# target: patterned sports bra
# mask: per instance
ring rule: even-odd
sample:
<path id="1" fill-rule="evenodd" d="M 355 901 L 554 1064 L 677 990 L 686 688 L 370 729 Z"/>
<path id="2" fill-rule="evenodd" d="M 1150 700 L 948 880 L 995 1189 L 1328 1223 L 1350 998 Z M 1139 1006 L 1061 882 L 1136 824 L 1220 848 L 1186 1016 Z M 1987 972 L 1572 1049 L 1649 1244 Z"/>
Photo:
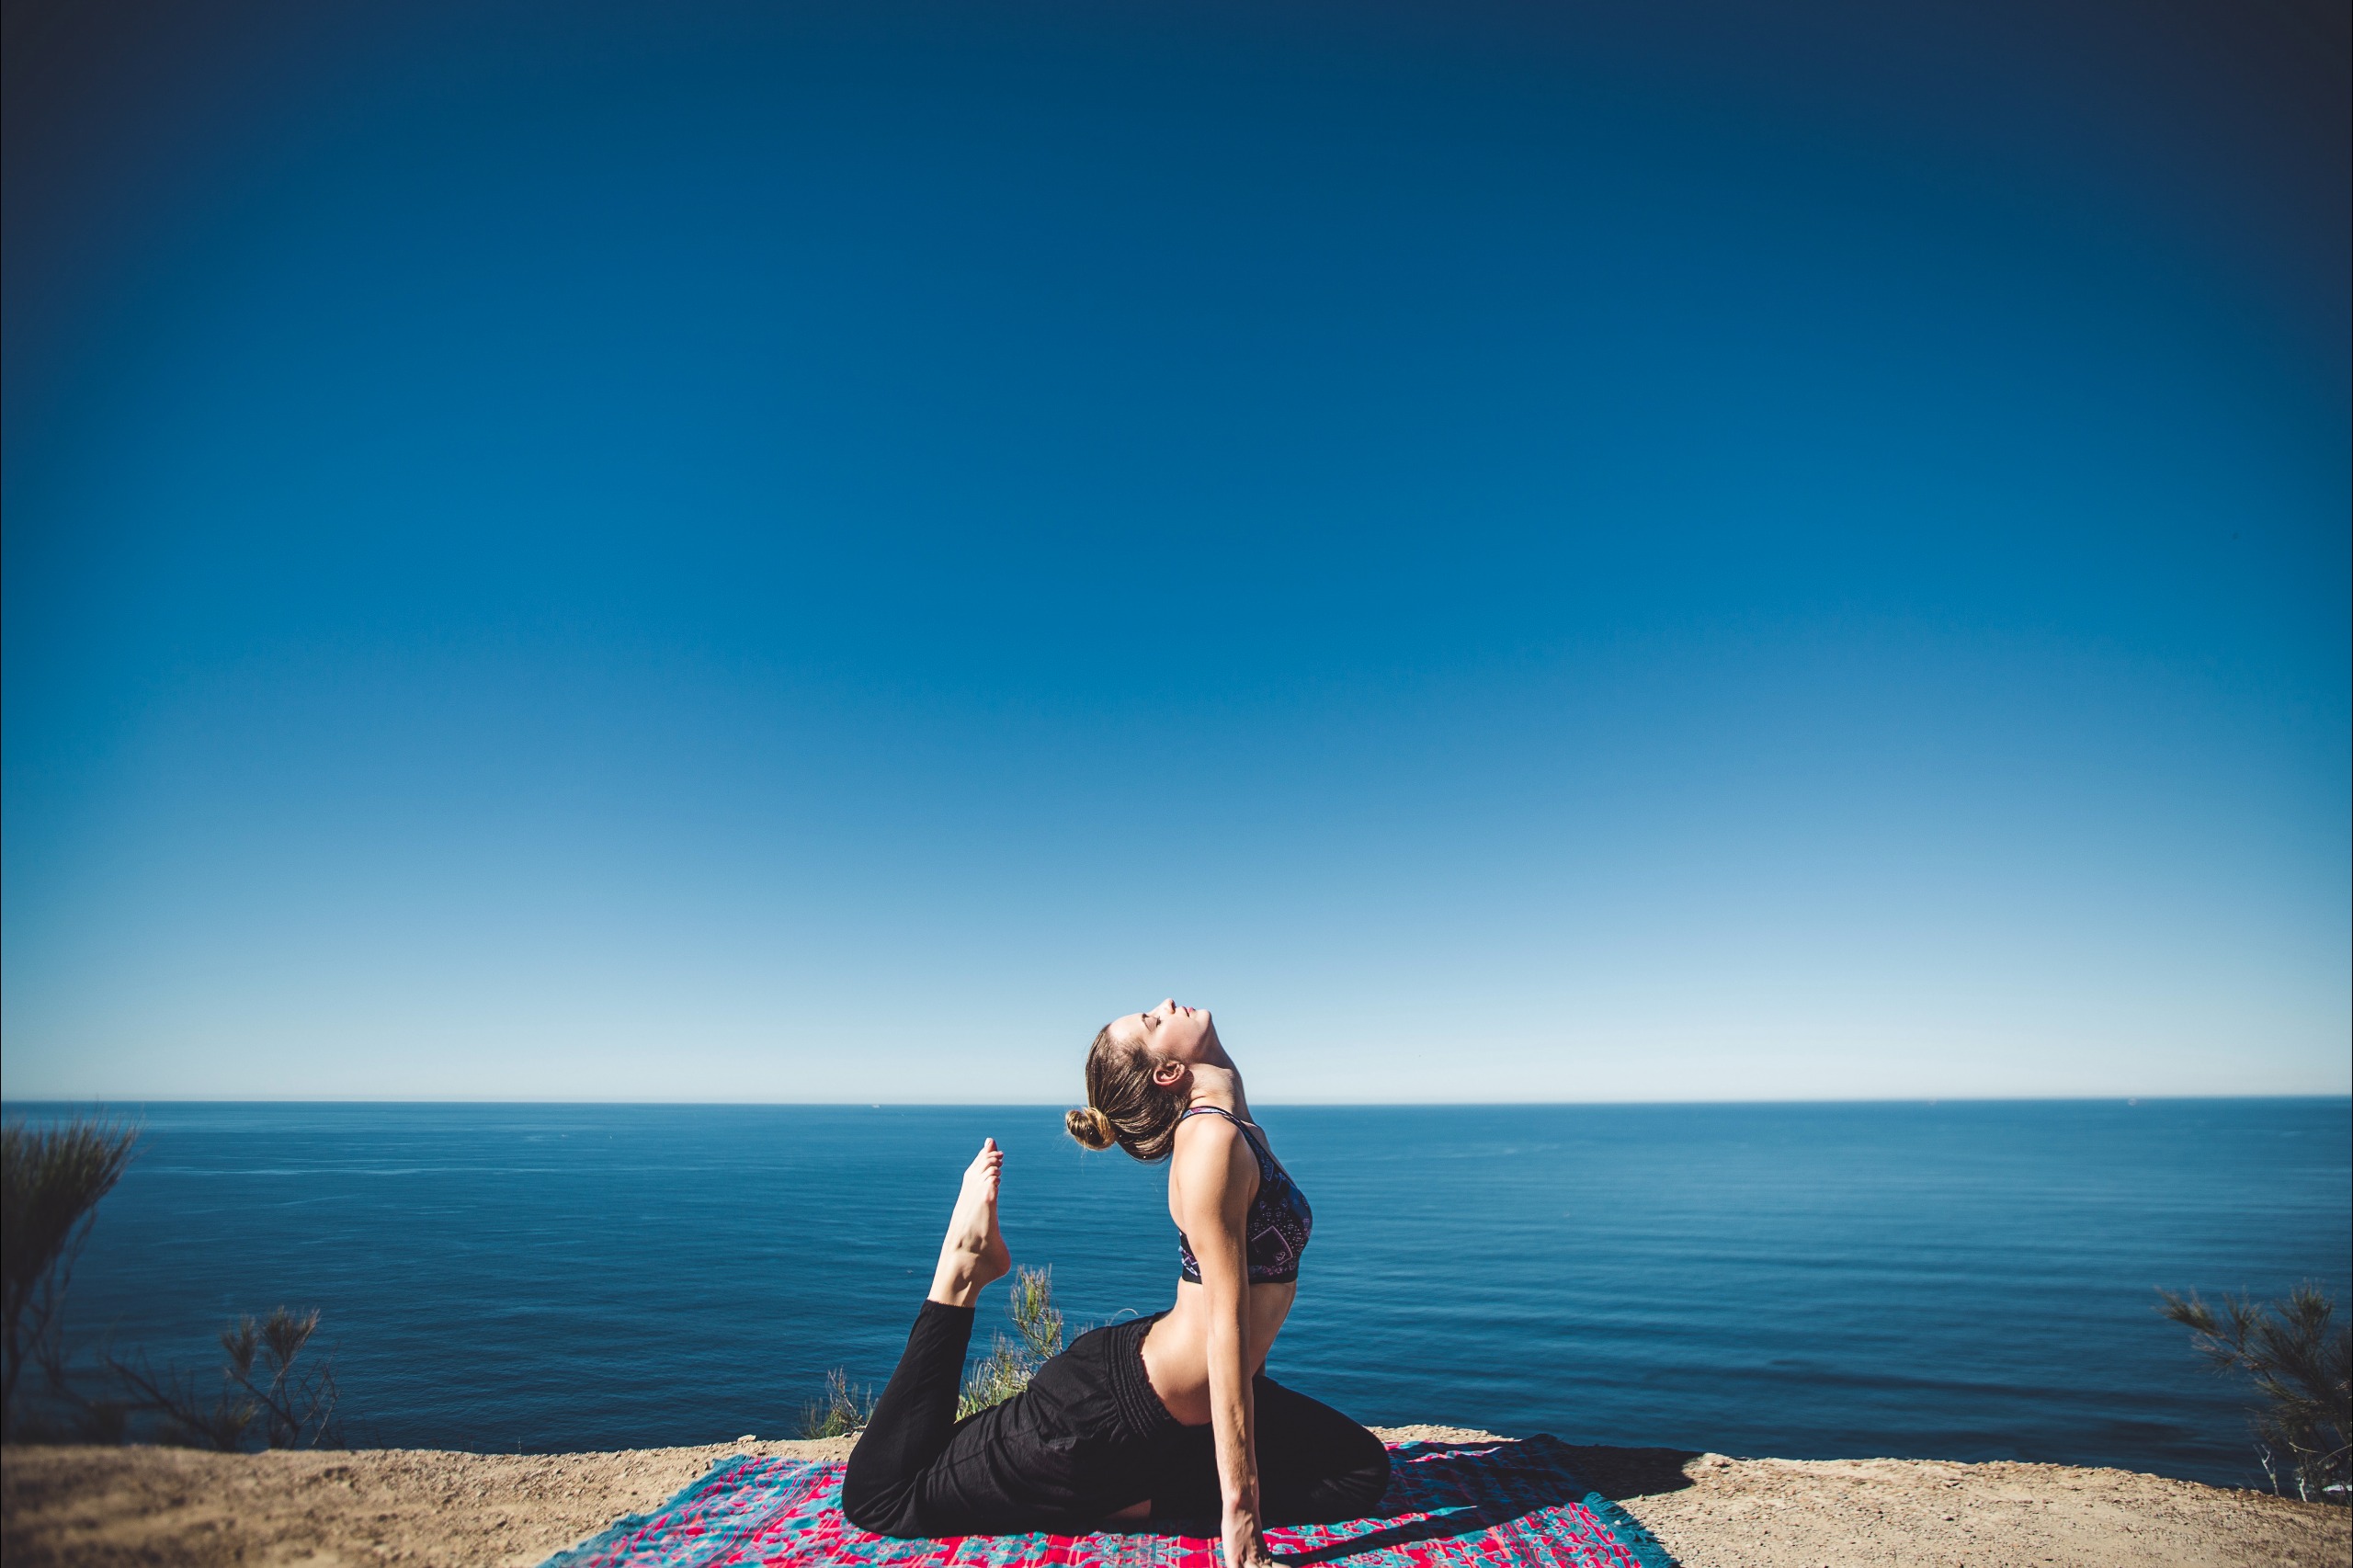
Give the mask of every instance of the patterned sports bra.
<path id="1" fill-rule="evenodd" d="M 1196 1106 L 1182 1115 L 1213 1114 L 1223 1117 L 1241 1130 L 1257 1160 L 1262 1181 L 1245 1218 L 1245 1260 L 1249 1283 L 1286 1283 L 1297 1279 L 1301 1256 L 1312 1233 L 1313 1214 L 1302 1190 L 1272 1156 L 1257 1134 L 1256 1125 L 1215 1106 Z M 1178 1233 L 1181 1279 L 1196 1283 L 1202 1281 L 1198 1261 L 1181 1229 Z"/>

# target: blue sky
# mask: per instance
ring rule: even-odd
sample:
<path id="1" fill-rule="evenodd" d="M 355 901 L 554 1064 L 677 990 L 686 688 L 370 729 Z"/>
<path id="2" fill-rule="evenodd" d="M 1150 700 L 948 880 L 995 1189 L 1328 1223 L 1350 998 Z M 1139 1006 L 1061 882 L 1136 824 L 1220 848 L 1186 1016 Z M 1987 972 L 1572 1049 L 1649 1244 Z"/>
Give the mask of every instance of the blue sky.
<path id="1" fill-rule="evenodd" d="M 32 11 L 6 52 L 4 1085 L 9 1096 L 1072 1100 L 1092 1028 L 1166 994 L 1214 1006 L 1259 1098 L 1332 1101 L 2348 1092 L 2348 189 L 2342 17 L 2285 6 L 2250 22 L 2128 6 L 524 6 Z"/>

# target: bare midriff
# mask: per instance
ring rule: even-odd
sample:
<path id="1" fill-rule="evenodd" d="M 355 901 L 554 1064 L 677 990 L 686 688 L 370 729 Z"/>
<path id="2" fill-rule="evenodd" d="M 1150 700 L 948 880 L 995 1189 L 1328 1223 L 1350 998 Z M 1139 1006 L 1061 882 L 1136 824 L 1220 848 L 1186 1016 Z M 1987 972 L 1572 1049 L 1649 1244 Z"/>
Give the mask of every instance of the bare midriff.
<path id="1" fill-rule="evenodd" d="M 1151 1325 L 1141 1350 L 1151 1386 L 1173 1416 L 1187 1426 L 1204 1426 L 1211 1420 L 1211 1391 L 1208 1367 L 1210 1300 L 1202 1285 L 1180 1278 L 1173 1309 Z M 1249 1375 L 1259 1373 L 1295 1300 L 1298 1285 L 1294 1282 L 1246 1284 L 1245 1367 Z"/>

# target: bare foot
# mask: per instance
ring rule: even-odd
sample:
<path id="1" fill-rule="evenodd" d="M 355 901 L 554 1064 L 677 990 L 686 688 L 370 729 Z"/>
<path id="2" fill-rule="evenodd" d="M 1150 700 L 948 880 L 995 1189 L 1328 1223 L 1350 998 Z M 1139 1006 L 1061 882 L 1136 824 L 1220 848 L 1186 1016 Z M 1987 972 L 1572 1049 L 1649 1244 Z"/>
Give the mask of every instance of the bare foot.
<path id="1" fill-rule="evenodd" d="M 990 1138 L 964 1173 L 961 1187 L 943 1242 L 928 1299 L 952 1306 L 974 1306 L 983 1287 L 1009 1272 L 1010 1256 L 997 1225 L 996 1209 L 1003 1153 Z"/>

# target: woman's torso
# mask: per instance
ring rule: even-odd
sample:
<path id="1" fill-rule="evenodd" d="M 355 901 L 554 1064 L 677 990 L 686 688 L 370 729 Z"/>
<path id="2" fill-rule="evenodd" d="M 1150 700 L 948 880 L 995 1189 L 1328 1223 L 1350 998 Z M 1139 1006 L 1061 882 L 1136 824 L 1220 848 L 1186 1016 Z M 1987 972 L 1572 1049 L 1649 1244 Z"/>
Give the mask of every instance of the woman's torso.
<path id="1" fill-rule="evenodd" d="M 1141 1349 L 1152 1387 L 1176 1419 L 1188 1426 L 1205 1425 L 1211 1418 L 1208 1363 L 1211 1300 L 1203 1284 L 1180 1277 L 1173 1309 L 1154 1324 Z M 1297 1253 L 1306 1238 L 1301 1230 L 1275 1248 L 1288 1247 L 1290 1278 L 1245 1283 L 1245 1369 L 1251 1376 L 1260 1371 L 1295 1300 Z M 1255 1219 L 1274 1183 L 1284 1188 L 1279 1207 L 1293 1210 L 1305 1220 L 1305 1200 L 1274 1159 L 1263 1133 L 1243 1115 L 1217 1113 L 1233 1123 L 1252 1153 L 1257 1188 L 1251 1194 L 1250 1211 Z M 1245 1250 L 1251 1253 L 1252 1273 L 1266 1271 L 1258 1253 L 1266 1248 L 1249 1246 L 1249 1220 L 1245 1220 Z M 1169 1201 L 1172 1220 L 1180 1218 L 1177 1174 L 1172 1169 Z"/>

